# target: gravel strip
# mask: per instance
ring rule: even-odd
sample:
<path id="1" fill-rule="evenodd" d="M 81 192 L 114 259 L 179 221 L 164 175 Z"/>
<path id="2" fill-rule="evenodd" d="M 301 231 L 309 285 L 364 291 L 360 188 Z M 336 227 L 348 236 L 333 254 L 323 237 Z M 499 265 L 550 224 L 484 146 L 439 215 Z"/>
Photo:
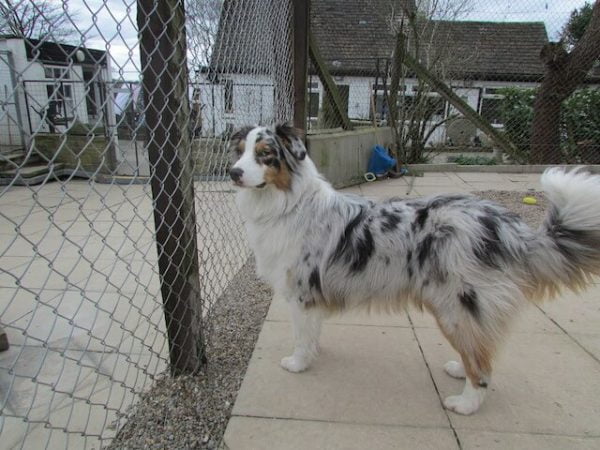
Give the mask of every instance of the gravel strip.
<path id="1" fill-rule="evenodd" d="M 222 438 L 235 400 L 271 300 L 271 292 L 268 286 L 256 278 L 254 262 L 250 261 L 243 267 L 230 284 L 221 299 L 217 302 L 211 315 L 207 356 L 209 363 L 199 375 L 174 378 L 166 376 L 158 380 L 151 390 L 141 396 L 127 416 L 126 423 L 111 444 L 109 448 L 217 448 Z M 521 215 L 530 226 L 537 227 L 544 220 L 547 202 L 541 192 L 480 191 L 473 194 L 494 201 Z M 537 205 L 527 205 L 522 202 L 524 196 L 534 196 L 538 201 Z"/>
<path id="2" fill-rule="evenodd" d="M 212 449 L 217 447 L 224 433 L 229 417 L 272 297 L 270 288 L 256 278 L 254 262 L 250 261 L 237 274 L 215 306 L 210 316 L 210 326 L 207 353 L 208 365 L 196 376 L 183 376 L 176 378 L 165 376 L 157 381 L 153 387 L 139 398 L 127 416 L 125 424 L 108 448 L 201 448 Z"/>
<path id="3" fill-rule="evenodd" d="M 544 193 L 537 191 L 516 192 L 514 191 L 497 191 L 489 190 L 485 191 L 473 192 L 473 195 L 493 201 L 520 215 L 527 224 L 534 229 L 541 225 L 545 217 L 548 204 Z M 537 201 L 537 205 L 530 205 L 524 204 L 522 200 L 527 196 L 534 197 Z"/>

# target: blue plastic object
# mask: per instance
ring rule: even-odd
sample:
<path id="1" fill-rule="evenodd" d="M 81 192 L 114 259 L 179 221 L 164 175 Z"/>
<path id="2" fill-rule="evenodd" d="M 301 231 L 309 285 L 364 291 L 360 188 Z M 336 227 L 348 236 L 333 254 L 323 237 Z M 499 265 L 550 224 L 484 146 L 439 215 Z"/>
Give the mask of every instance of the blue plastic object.
<path id="1" fill-rule="evenodd" d="M 396 160 L 388 155 L 387 150 L 383 147 L 377 144 L 372 150 L 371 156 L 369 160 L 368 167 L 368 172 L 374 173 L 377 177 L 385 174 L 392 168 L 396 165 Z"/>

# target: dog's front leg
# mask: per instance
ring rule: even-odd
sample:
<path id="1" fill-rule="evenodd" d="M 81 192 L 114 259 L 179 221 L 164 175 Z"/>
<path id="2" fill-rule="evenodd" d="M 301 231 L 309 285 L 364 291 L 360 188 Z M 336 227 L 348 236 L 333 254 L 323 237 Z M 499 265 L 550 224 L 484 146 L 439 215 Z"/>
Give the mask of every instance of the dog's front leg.
<path id="1" fill-rule="evenodd" d="M 322 317 L 318 309 L 313 307 L 306 308 L 305 305 L 295 298 L 288 301 L 290 311 L 294 337 L 294 351 L 291 356 L 285 357 L 281 360 L 282 367 L 291 372 L 300 372 L 306 370 L 317 356 L 319 349 L 318 343 L 320 334 Z"/>

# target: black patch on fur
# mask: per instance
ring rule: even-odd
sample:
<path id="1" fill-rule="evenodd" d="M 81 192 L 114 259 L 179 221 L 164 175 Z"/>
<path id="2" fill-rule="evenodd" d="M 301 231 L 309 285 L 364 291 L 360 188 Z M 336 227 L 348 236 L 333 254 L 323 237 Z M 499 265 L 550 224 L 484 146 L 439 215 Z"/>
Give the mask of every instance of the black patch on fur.
<path id="1" fill-rule="evenodd" d="M 385 265 L 388 266 L 390 265 L 390 258 L 387 256 L 385 256 L 384 261 Z"/>
<path id="2" fill-rule="evenodd" d="M 320 294 L 322 294 L 320 275 L 319 271 L 317 267 L 315 267 L 311 273 L 308 281 L 310 289 L 314 289 Z"/>
<path id="3" fill-rule="evenodd" d="M 412 259 L 412 252 L 410 249 L 407 254 L 407 269 L 408 277 L 410 280 L 413 276 Z"/>
<path id="4" fill-rule="evenodd" d="M 310 253 L 306 253 L 303 257 L 303 261 L 306 263 L 309 259 L 310 257 Z"/>
<path id="5" fill-rule="evenodd" d="M 488 383 L 486 381 L 482 380 L 481 379 L 478 383 L 478 386 L 485 389 L 486 388 L 488 387 Z"/>
<path id="6" fill-rule="evenodd" d="M 446 196 L 441 196 L 436 198 L 429 202 L 428 207 L 431 209 L 437 209 L 457 201 L 463 200 L 469 197 L 462 195 L 448 195 Z"/>
<path id="7" fill-rule="evenodd" d="M 373 236 L 368 225 L 364 224 L 366 216 L 366 210 L 362 207 L 358 213 L 348 224 L 341 235 L 337 246 L 330 259 L 330 264 L 342 259 L 349 265 L 352 272 L 360 272 L 365 268 L 375 249 Z M 363 224 L 362 229 L 358 226 Z"/>
<path id="8" fill-rule="evenodd" d="M 478 319 L 480 315 L 480 311 L 476 292 L 469 288 L 465 292 L 459 295 L 459 299 L 464 308 L 475 318 Z"/>
<path id="9" fill-rule="evenodd" d="M 398 224 L 402 221 L 402 217 L 400 215 L 390 212 L 385 209 L 381 210 L 381 214 L 384 219 L 381 225 L 381 231 L 384 233 L 394 231 L 397 227 Z"/>
<path id="10" fill-rule="evenodd" d="M 356 241 L 354 259 L 350 267 L 351 272 L 358 272 L 363 271 L 374 251 L 374 241 L 369 227 L 365 225 L 362 237 L 358 237 Z"/>
<path id="11" fill-rule="evenodd" d="M 427 207 L 422 207 L 416 211 L 416 215 L 415 220 L 412 225 L 412 229 L 414 233 L 417 229 L 422 229 L 424 226 L 429 214 L 429 211 Z"/>
<path id="12" fill-rule="evenodd" d="M 482 262 L 489 267 L 498 268 L 500 267 L 500 261 L 505 258 L 504 248 L 499 236 L 499 223 L 494 217 L 488 215 L 477 218 L 483 229 L 483 235 L 480 242 L 480 245 L 475 247 L 475 256 Z"/>
<path id="13" fill-rule="evenodd" d="M 435 237 L 431 234 L 427 234 L 420 243 L 418 247 L 418 252 L 417 256 L 419 268 L 422 269 L 426 260 L 427 260 L 430 255 L 432 246 Z"/>

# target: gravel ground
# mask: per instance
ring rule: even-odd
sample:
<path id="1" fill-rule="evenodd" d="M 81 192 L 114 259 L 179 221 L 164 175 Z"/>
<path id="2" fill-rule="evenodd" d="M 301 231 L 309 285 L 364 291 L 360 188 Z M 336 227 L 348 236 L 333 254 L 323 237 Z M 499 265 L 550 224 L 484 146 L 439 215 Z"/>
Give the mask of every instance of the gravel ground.
<path id="1" fill-rule="evenodd" d="M 207 350 L 208 365 L 198 376 L 184 376 L 173 379 L 167 376 L 158 380 L 154 386 L 139 399 L 127 416 L 126 423 L 112 442 L 109 448 L 216 448 L 222 437 L 257 338 L 271 301 L 271 291 L 267 285 L 256 278 L 254 263 L 249 261 L 236 276 L 211 312 L 209 339 Z"/>
<path id="2" fill-rule="evenodd" d="M 127 421 L 111 444 L 110 448 L 200 448 L 213 449 L 219 446 L 257 338 L 271 301 L 271 292 L 268 286 L 256 278 L 253 262 L 249 262 L 239 272 L 215 307 L 212 314 L 210 338 L 207 354 L 209 365 L 198 375 L 181 377 L 174 379 L 166 376 L 158 380 L 154 387 L 140 398 L 132 410 L 127 413 Z M 541 192 L 482 191 L 474 194 L 494 201 L 521 215 L 530 226 L 537 227 L 543 220 L 547 203 Z M 537 197 L 538 205 L 526 205 L 521 201 L 525 195 Z"/>

